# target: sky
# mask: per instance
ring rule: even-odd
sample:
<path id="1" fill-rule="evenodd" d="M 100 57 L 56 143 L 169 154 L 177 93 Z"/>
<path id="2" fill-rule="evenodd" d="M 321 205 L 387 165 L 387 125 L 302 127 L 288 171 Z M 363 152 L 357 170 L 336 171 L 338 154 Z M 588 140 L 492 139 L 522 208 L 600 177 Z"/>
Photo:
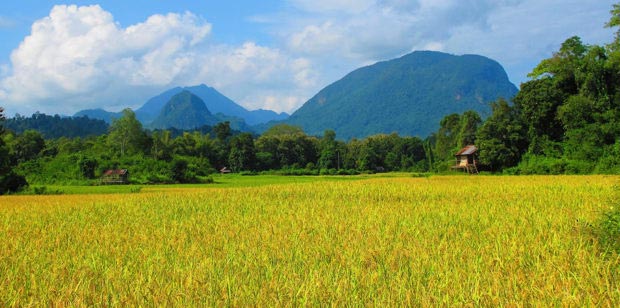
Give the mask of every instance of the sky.
<path id="1" fill-rule="evenodd" d="M 552 0 L 233 0 L 226 1 L 204 0 L 111 0 L 62 2 L 41 0 L 0 1 L 0 106 L 5 107 L 5 115 L 42 113 L 70 115 L 82 109 L 101 108 L 111 111 L 140 107 L 147 99 L 175 86 L 209 85 L 248 109 L 265 109 L 291 113 L 324 87 L 340 79 L 356 68 L 399 57 L 417 50 L 434 50 L 458 55 L 479 54 L 498 61 L 506 69 L 509 79 L 517 86 L 528 80 L 527 75 L 541 60 L 550 57 L 567 38 L 577 35 L 587 44 L 605 44 L 612 41 L 614 30 L 604 28 L 614 1 Z"/>

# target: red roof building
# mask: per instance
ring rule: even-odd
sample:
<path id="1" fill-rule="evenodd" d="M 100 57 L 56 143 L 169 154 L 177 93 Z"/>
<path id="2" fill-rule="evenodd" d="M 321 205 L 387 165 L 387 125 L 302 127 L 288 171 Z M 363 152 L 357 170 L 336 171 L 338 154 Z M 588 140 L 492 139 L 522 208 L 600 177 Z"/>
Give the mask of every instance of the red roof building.
<path id="1" fill-rule="evenodd" d="M 129 171 L 126 169 L 113 169 L 109 170 L 106 170 L 103 174 L 101 180 L 102 184 L 129 184 Z"/>

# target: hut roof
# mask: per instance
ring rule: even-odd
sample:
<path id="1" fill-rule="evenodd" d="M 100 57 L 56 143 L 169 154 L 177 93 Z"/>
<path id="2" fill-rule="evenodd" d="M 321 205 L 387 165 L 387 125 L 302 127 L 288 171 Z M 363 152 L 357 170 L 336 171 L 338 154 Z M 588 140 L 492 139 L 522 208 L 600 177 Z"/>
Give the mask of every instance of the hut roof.
<path id="1" fill-rule="evenodd" d="M 127 174 L 128 170 L 126 169 L 112 169 L 110 170 L 106 170 L 103 174 L 104 176 L 119 175 L 123 175 Z"/>
<path id="2" fill-rule="evenodd" d="M 477 150 L 477 147 L 474 145 L 467 145 L 467 146 L 458 151 L 455 155 L 456 156 L 466 155 L 470 155 L 474 154 Z"/>

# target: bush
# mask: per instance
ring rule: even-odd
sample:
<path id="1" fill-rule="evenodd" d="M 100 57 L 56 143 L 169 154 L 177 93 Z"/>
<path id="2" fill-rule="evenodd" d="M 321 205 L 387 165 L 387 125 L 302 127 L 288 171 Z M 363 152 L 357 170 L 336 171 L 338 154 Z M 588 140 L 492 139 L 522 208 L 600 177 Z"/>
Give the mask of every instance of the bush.
<path id="1" fill-rule="evenodd" d="M 601 246 L 605 249 L 613 251 L 620 253 L 620 207 L 613 207 L 609 212 L 604 213 L 598 224 L 598 236 Z"/>
<path id="2" fill-rule="evenodd" d="M 0 195 L 13 192 L 17 192 L 27 187 L 28 187 L 28 183 L 24 177 L 13 172 L 9 170 L 9 173 L 5 175 L 0 175 Z"/>

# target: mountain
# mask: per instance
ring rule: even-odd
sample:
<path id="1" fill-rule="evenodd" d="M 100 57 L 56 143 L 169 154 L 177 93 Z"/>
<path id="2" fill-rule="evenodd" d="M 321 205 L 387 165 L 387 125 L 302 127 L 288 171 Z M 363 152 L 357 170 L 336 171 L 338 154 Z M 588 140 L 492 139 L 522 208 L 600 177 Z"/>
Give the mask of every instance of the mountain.
<path id="1" fill-rule="evenodd" d="M 438 52 L 424 51 L 417 51 L 397 59 L 381 62 L 355 70 L 340 80 L 326 87 L 308 101 L 283 122 L 300 126 L 310 135 L 320 135 L 327 129 L 333 129 L 340 139 L 360 138 L 379 133 L 389 133 L 396 132 L 400 134 L 425 137 L 438 129 L 440 120 L 446 115 L 471 110 L 477 111 L 484 117 L 490 114 L 490 102 L 502 97 L 510 100 L 519 90 L 509 81 L 505 71 L 499 63 L 486 57 L 475 55 L 457 56 Z"/>
<path id="2" fill-rule="evenodd" d="M 180 129 L 191 129 L 207 125 L 215 125 L 220 121 L 210 112 L 202 99 L 187 90 L 182 91 L 182 92 L 171 97 L 169 101 L 163 106 L 159 115 L 149 126 L 156 129 L 164 129 L 172 127 Z"/>
<path id="3" fill-rule="evenodd" d="M 161 112 L 163 107 L 169 102 L 172 97 L 182 92 L 184 88 L 175 87 L 160 94 L 150 99 L 143 105 L 139 108 L 135 110 L 136 118 L 141 122 L 146 125 L 150 124 L 152 122 L 159 116 Z"/>
<path id="4" fill-rule="evenodd" d="M 273 111 L 267 110 L 261 110 L 249 111 L 236 103 L 213 88 L 203 84 L 196 86 L 182 88 L 178 87 L 168 90 L 148 100 L 143 106 L 136 110 L 136 117 L 143 123 L 147 124 L 153 121 L 159 114 L 165 104 L 169 101 L 171 97 L 183 91 L 188 91 L 194 94 L 203 100 L 210 111 L 214 114 L 220 113 L 229 116 L 237 117 L 242 119 L 250 125 L 265 123 L 274 120 L 282 120 L 287 118 L 289 114 L 283 113 L 279 114 Z"/>
<path id="5" fill-rule="evenodd" d="M 255 125 L 267 123 L 271 121 L 281 121 L 287 119 L 290 115 L 284 112 L 278 113 L 271 110 L 258 109 L 256 110 L 248 111 L 243 117 L 249 125 Z"/>
<path id="6" fill-rule="evenodd" d="M 110 112 L 99 108 L 97 109 L 88 109 L 80 111 L 73 115 L 73 117 L 80 118 L 78 117 L 83 117 L 85 116 L 91 119 L 93 119 L 102 120 L 109 124 L 115 119 L 119 118 L 122 116 L 122 112 Z"/>
<path id="7" fill-rule="evenodd" d="M 204 101 L 208 109 L 214 114 L 223 114 L 225 118 L 230 117 L 235 118 L 231 123 L 240 123 L 240 127 L 246 125 L 238 122 L 243 119 L 248 125 L 253 125 L 286 119 L 289 115 L 285 113 L 279 113 L 269 110 L 257 110 L 249 111 L 225 96 L 213 88 L 203 84 L 198 86 L 186 87 L 176 87 L 168 90 L 150 99 L 143 105 L 135 111 L 136 118 L 145 125 L 148 126 L 159 116 L 163 108 L 172 97 L 184 91 L 188 91 L 193 93 Z M 105 121 L 111 123 L 113 119 L 120 117 L 122 113 L 109 112 L 102 109 L 89 109 L 80 111 L 74 115 L 75 117 L 86 116 L 92 119 L 100 119 Z"/>

